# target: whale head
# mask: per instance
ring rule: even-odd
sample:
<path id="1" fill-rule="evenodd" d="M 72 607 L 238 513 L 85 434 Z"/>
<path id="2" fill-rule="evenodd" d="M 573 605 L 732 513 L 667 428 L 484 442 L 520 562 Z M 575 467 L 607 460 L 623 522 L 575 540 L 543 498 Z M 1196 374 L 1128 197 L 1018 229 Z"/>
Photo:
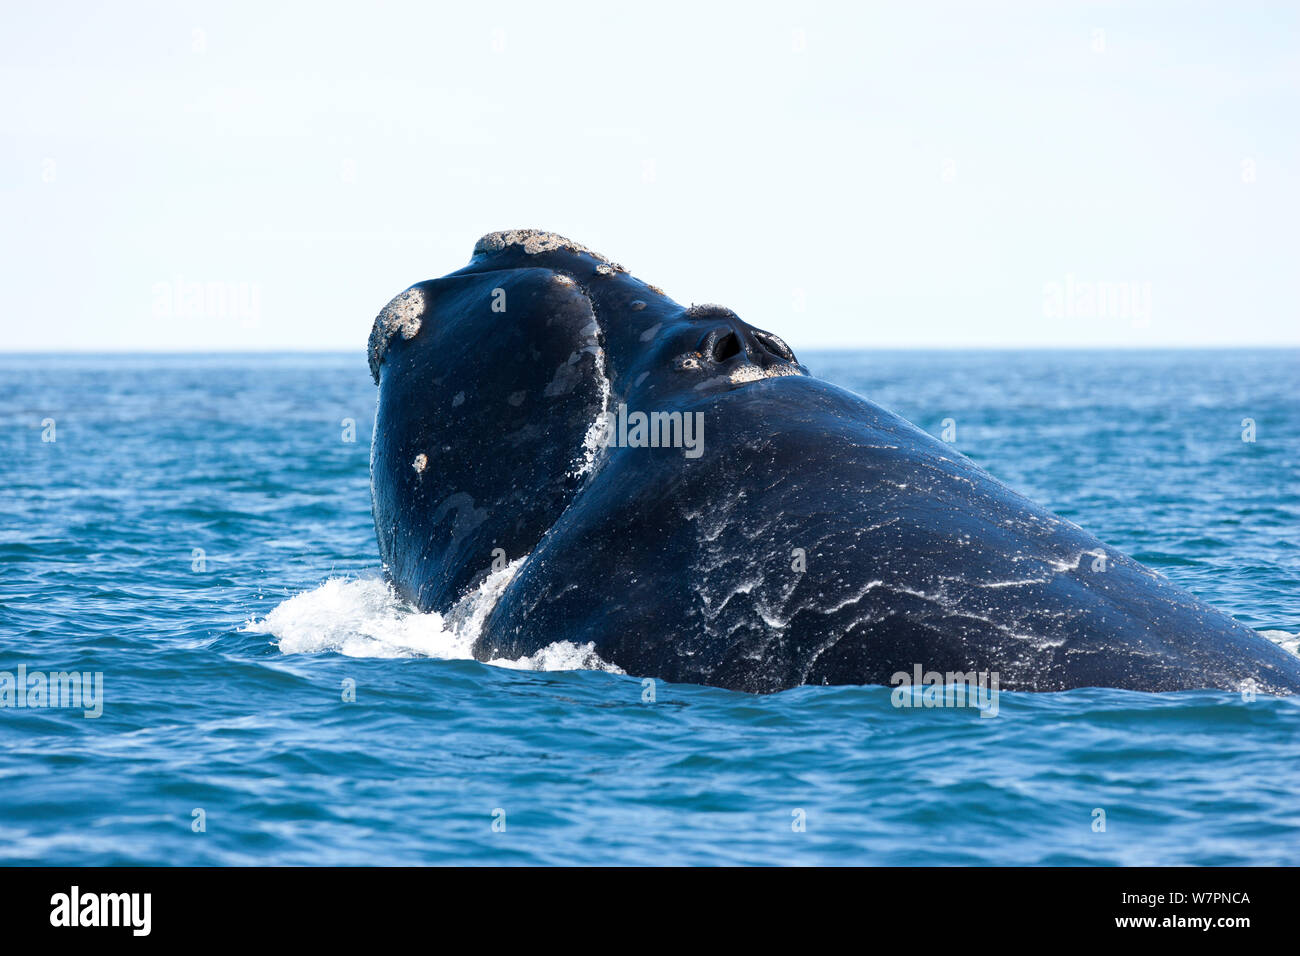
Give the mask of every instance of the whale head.
<path id="1" fill-rule="evenodd" d="M 781 337 L 748 324 L 731 310 L 717 305 L 683 306 L 599 253 L 556 234 L 535 230 L 494 232 L 477 241 L 469 265 L 444 277 L 415 284 L 391 300 L 375 319 L 369 340 L 368 359 L 379 393 L 372 449 L 372 503 L 380 552 L 389 577 L 401 595 L 423 609 L 444 610 L 501 564 L 529 553 L 602 463 L 609 418 L 619 406 L 647 411 L 680 407 L 718 394 L 807 373 Z"/>

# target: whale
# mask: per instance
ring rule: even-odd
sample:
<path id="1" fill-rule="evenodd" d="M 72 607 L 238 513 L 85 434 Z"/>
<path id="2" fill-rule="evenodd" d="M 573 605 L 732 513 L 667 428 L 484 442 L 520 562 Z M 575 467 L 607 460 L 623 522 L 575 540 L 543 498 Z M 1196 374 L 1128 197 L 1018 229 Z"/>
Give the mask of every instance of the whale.
<path id="1" fill-rule="evenodd" d="M 520 228 L 482 236 L 464 268 L 408 287 L 382 309 L 372 324 L 367 357 L 378 391 L 371 455 L 372 511 L 384 573 L 399 597 L 421 610 L 463 614 L 468 596 L 480 595 L 472 654 L 482 661 L 533 656 L 559 640 L 590 647 L 600 660 L 631 675 L 763 694 L 805 685 L 887 685 L 912 672 L 995 674 L 1001 690 L 1060 691 L 1089 686 L 1158 692 L 1198 689 L 1287 694 L 1300 691 L 1300 659 L 1074 524 L 1027 499 L 943 442 L 869 399 L 812 375 L 784 340 L 717 304 L 683 305 L 603 255 L 552 232 Z"/>

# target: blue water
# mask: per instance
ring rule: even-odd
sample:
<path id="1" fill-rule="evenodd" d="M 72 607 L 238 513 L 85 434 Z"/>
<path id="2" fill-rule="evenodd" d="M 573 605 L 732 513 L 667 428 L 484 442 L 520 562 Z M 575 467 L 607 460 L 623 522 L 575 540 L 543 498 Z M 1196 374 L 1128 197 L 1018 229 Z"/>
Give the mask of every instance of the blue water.
<path id="1" fill-rule="evenodd" d="M 57 864 L 446 863 L 1300 864 L 1300 701 L 1209 692 L 1160 695 L 1104 690 L 1002 695 L 996 719 L 961 709 L 894 709 L 884 688 L 804 688 L 766 697 L 662 682 L 650 704 L 638 678 L 601 671 L 516 669 L 461 659 L 465 641 L 431 616 L 411 614 L 383 591 L 369 510 L 368 450 L 375 392 L 361 356 L 0 357 L 0 670 L 102 672 L 102 717 L 67 708 L 0 709 L 0 862 Z M 1287 646 L 1300 634 L 1300 352 L 1217 353 L 848 353 L 801 356 L 813 370 L 894 409 L 937 435 L 952 418 L 957 447 L 995 475 Z M 1242 441 L 1242 419 L 1256 421 L 1256 441 Z M 1094 831 L 1095 809 L 1105 810 L 1106 831 Z"/>

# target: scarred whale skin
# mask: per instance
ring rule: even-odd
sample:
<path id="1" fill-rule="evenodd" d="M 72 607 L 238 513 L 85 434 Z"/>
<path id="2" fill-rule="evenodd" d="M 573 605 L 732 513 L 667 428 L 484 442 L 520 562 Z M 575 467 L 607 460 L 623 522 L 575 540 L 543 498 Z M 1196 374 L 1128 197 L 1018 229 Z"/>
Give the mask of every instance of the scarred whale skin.
<path id="1" fill-rule="evenodd" d="M 469 265 L 440 279 L 419 283 L 394 299 L 375 321 L 368 354 L 379 392 L 372 456 L 373 509 L 381 556 L 395 590 L 422 609 L 446 612 L 505 562 L 523 560 L 482 625 L 473 653 L 482 660 L 532 655 L 558 639 L 591 644 L 602 659 L 634 675 L 766 693 L 804 684 L 888 684 L 896 672 L 996 672 L 1003 690 L 1053 691 L 1091 685 L 1161 692 L 1202 687 L 1290 694 L 1300 690 L 1300 660 L 1133 560 L 1011 490 L 944 443 L 855 393 L 810 376 L 781 340 L 719 306 L 682 306 L 597 253 L 552 233 L 518 229 L 481 238 Z M 606 447 L 595 424 L 622 404 L 627 411 L 701 413 L 702 440 L 694 458 L 682 447 Z"/>

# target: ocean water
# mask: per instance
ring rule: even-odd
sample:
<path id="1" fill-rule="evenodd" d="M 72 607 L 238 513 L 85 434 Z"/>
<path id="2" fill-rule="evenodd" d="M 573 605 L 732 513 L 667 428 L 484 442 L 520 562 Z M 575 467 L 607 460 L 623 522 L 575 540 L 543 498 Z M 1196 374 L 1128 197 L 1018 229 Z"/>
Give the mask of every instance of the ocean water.
<path id="1" fill-rule="evenodd" d="M 368 449 L 376 392 L 362 355 L 0 357 L 0 672 L 102 674 L 94 708 L 0 708 L 0 862 L 15 864 L 1300 864 L 1300 700 L 1203 691 L 1163 695 L 1092 689 L 1052 694 L 1002 694 L 995 719 L 969 709 L 895 709 L 887 687 L 805 687 L 766 697 L 660 682 L 650 703 L 638 678 L 601 669 L 583 648 L 560 643 L 534 660 L 486 664 L 466 659 L 473 631 L 502 580 L 467 598 L 454 620 L 412 613 L 383 586 L 369 510 Z M 859 353 L 802 354 L 812 370 L 895 410 L 937 435 L 948 427 L 957 447 L 996 476 L 1295 651 L 1300 625 L 1300 351 Z"/>

